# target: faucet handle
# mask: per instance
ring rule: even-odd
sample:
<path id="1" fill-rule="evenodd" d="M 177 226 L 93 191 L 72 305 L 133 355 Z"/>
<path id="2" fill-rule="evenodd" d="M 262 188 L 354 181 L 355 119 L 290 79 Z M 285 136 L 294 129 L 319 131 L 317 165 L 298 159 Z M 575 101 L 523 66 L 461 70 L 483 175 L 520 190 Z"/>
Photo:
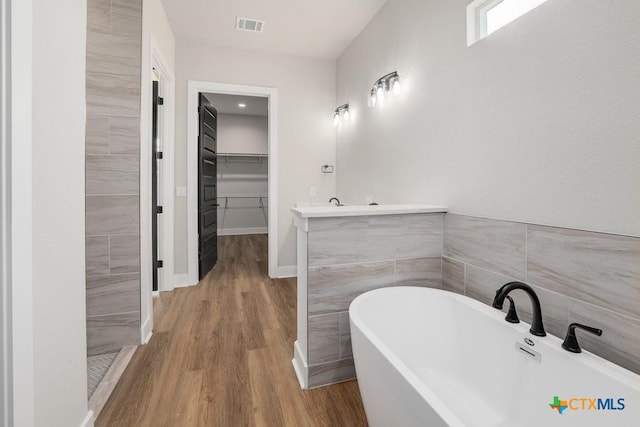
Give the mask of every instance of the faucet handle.
<path id="1" fill-rule="evenodd" d="M 568 328 L 562 347 L 569 352 L 578 353 L 582 351 L 577 339 L 575 332 L 575 328 L 579 328 L 601 337 L 603 331 L 600 329 L 592 327 L 577 323 L 571 323 Z"/>
<path id="2" fill-rule="evenodd" d="M 510 323 L 518 323 L 520 322 L 517 314 L 514 301 L 510 296 L 506 296 L 506 298 L 509 302 L 509 307 L 505 320 Z"/>

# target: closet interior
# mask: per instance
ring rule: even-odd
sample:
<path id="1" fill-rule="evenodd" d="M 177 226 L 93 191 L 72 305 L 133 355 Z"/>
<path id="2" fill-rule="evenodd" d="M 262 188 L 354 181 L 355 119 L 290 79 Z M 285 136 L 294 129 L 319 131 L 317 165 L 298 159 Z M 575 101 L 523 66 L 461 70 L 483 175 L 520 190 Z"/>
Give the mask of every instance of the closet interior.
<path id="1" fill-rule="evenodd" d="M 218 94 L 206 94 L 207 98 L 218 112 L 217 123 L 217 181 L 218 215 L 218 235 L 264 234 L 268 231 L 268 98 Z"/>

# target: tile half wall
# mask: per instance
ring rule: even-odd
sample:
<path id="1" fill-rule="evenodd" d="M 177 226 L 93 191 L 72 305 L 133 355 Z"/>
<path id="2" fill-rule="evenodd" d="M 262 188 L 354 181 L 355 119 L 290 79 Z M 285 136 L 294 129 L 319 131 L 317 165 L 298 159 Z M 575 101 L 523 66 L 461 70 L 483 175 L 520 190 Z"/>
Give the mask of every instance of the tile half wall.
<path id="1" fill-rule="evenodd" d="M 308 245 L 307 293 L 308 384 L 311 388 L 356 378 L 351 345 L 348 309 L 352 299 L 367 291 L 388 286 L 409 286 L 442 287 L 441 270 L 443 239 L 443 213 L 431 214 L 421 214 L 327 218 L 314 218 L 309 220 Z"/>

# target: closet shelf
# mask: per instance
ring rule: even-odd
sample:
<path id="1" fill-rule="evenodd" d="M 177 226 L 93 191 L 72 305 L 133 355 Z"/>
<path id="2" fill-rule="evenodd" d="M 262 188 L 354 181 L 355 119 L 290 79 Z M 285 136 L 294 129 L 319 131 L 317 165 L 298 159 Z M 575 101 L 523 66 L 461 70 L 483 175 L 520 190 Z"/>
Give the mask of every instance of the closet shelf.
<path id="1" fill-rule="evenodd" d="M 219 161 L 223 159 L 226 163 L 230 161 L 239 162 L 262 163 L 264 159 L 268 159 L 268 153 L 230 153 L 218 152 L 217 155 Z"/>

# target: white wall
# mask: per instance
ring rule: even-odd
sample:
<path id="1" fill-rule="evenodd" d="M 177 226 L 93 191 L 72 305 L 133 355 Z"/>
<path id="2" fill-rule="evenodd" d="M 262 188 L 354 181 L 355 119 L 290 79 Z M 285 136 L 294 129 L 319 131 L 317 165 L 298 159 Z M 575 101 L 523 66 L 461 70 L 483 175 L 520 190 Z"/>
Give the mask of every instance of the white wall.
<path id="1" fill-rule="evenodd" d="M 310 201 L 309 186 L 317 187 L 317 197 L 313 200 L 326 200 L 333 195 L 335 188 L 334 175 L 323 176 L 320 171 L 321 165 L 335 163 L 335 134 L 331 122 L 332 112 L 335 107 L 335 62 L 196 45 L 192 42 L 178 42 L 176 52 L 176 92 L 177 98 L 175 186 L 187 186 L 186 169 L 197 165 L 187 166 L 186 153 L 187 118 L 186 114 L 187 80 L 274 87 L 278 89 L 278 144 L 279 150 L 278 169 L 278 266 L 293 266 L 296 262 L 296 237 L 289 209 L 298 201 Z M 175 215 L 175 273 L 187 273 L 187 198 L 176 198 Z"/>
<path id="2" fill-rule="evenodd" d="M 84 141 L 85 137 L 85 51 L 87 6 L 85 0 L 33 0 L 33 112 L 32 116 L 33 216 L 33 301 L 35 406 L 34 417 L 36 426 L 76 426 L 81 424 L 87 415 L 86 330 L 85 303 L 85 248 L 84 239 L 85 197 L 84 193 L 85 171 Z"/>
<path id="3" fill-rule="evenodd" d="M 337 144 L 338 173 L 337 192 L 348 202 L 362 202 L 368 194 L 379 202 L 422 202 L 447 205 L 455 213 L 640 236 L 640 78 L 640 26 L 640 1 L 617 2 L 594 0 L 551 0 L 469 48 L 466 44 L 466 7 L 470 0 L 390 0 L 338 60 L 337 102 L 350 102 L 355 120 L 339 129 Z M 374 80 L 393 69 L 399 72 L 406 92 L 400 97 L 390 99 L 383 108 L 368 109 L 366 97 Z"/>
<path id="4" fill-rule="evenodd" d="M 268 118 L 265 116 L 254 116 L 234 114 L 218 114 L 218 121 L 217 137 L 218 143 L 218 152 L 223 153 L 268 153 Z"/>
<path id="5" fill-rule="evenodd" d="M 154 45 L 160 50 L 162 55 L 172 74 L 174 74 L 175 68 L 175 37 L 161 2 L 161 0 L 145 0 L 143 3 L 143 26 L 147 26 L 143 30 L 148 29 L 150 36 L 153 40 Z"/>

